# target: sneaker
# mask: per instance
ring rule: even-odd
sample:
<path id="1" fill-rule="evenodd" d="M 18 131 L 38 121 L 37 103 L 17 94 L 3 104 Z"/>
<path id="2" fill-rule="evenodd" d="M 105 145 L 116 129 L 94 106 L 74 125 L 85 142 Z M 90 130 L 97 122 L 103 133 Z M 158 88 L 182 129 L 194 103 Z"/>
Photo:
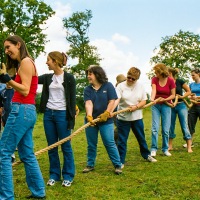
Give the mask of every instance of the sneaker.
<path id="1" fill-rule="evenodd" d="M 86 166 L 86 167 L 83 171 L 83 173 L 87 173 L 94 170 L 94 167 L 90 166 Z"/>
<path id="2" fill-rule="evenodd" d="M 53 186 L 55 184 L 55 180 L 54 179 L 50 179 L 47 183 L 48 186 Z"/>
<path id="3" fill-rule="evenodd" d="M 14 163 L 15 161 L 15 154 L 12 154 L 11 158 L 11 162 Z"/>
<path id="4" fill-rule="evenodd" d="M 72 182 L 74 181 L 69 182 L 71 181 L 67 180 L 64 180 L 62 183 L 62 186 L 66 187 L 70 187 Z"/>
<path id="5" fill-rule="evenodd" d="M 187 144 L 184 144 L 183 147 L 186 148 L 187 148 Z M 192 144 L 191 147 L 194 147 L 194 144 Z"/>
<path id="6" fill-rule="evenodd" d="M 122 164 L 121 167 L 122 170 L 124 168 L 124 164 Z"/>
<path id="7" fill-rule="evenodd" d="M 157 160 L 151 156 L 149 154 L 148 157 L 146 160 L 150 162 L 157 162 Z"/>
<path id="8" fill-rule="evenodd" d="M 154 150 L 152 151 L 151 152 L 151 156 L 154 157 L 156 156 L 156 151 Z"/>
<path id="9" fill-rule="evenodd" d="M 165 151 L 164 154 L 166 156 L 171 156 L 171 153 L 169 151 Z"/>
<path id="10" fill-rule="evenodd" d="M 122 169 L 117 167 L 116 169 L 115 167 L 115 174 L 119 175 L 120 174 L 122 173 Z"/>

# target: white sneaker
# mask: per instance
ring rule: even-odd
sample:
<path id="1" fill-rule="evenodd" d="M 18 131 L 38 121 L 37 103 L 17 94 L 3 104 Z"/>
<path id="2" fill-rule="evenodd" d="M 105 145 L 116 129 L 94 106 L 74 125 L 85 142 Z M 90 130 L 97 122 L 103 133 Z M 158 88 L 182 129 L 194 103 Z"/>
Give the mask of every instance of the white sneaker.
<path id="1" fill-rule="evenodd" d="M 55 184 L 55 180 L 54 179 L 50 179 L 47 183 L 48 186 L 53 186 Z"/>
<path id="2" fill-rule="evenodd" d="M 70 187 L 72 182 L 71 180 L 71 182 L 67 180 L 65 180 L 62 182 L 62 186 L 66 187 Z"/>
<path id="3" fill-rule="evenodd" d="M 171 156 L 171 153 L 169 151 L 165 151 L 164 154 L 166 156 Z"/>
<path id="4" fill-rule="evenodd" d="M 152 151 L 151 152 L 151 156 L 154 157 L 156 156 L 156 151 L 154 150 Z"/>
<path id="5" fill-rule="evenodd" d="M 151 156 L 149 154 L 148 157 L 146 160 L 150 162 L 157 162 L 157 160 Z"/>
<path id="6" fill-rule="evenodd" d="M 187 148 L 187 144 L 183 144 L 183 147 L 186 148 Z M 192 147 L 194 147 L 193 143 L 191 146 Z"/>
<path id="7" fill-rule="evenodd" d="M 124 164 L 122 164 L 121 167 L 122 170 L 124 168 Z"/>

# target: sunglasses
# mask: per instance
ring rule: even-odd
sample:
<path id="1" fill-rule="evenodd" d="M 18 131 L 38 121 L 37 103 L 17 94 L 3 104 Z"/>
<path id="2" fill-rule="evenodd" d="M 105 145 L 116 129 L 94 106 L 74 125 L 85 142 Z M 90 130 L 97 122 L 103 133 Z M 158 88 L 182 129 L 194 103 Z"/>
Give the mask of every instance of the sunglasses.
<path id="1" fill-rule="evenodd" d="M 137 80 L 133 78 L 128 76 L 127 79 L 134 81 Z"/>

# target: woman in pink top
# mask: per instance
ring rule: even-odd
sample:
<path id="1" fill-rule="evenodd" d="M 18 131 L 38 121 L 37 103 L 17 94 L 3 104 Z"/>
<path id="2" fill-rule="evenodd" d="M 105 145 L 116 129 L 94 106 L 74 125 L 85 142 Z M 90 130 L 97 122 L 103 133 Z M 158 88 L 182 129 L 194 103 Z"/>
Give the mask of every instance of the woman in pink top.
<path id="1" fill-rule="evenodd" d="M 168 148 L 169 137 L 169 133 L 171 121 L 171 107 L 170 107 L 164 103 L 167 102 L 171 102 L 171 100 L 175 98 L 175 87 L 176 87 L 173 79 L 169 77 L 169 74 L 168 69 L 165 64 L 159 63 L 153 67 L 156 76 L 152 78 L 152 84 L 151 101 L 153 101 L 161 96 L 161 100 L 156 104 L 152 106 L 152 137 L 151 152 L 151 156 L 156 156 L 156 153 L 158 149 L 158 135 L 160 123 L 160 119 L 161 117 L 162 138 L 162 152 L 167 156 L 171 156 L 171 153 L 169 153 Z"/>
<path id="2" fill-rule="evenodd" d="M 45 190 L 44 181 L 36 158 L 34 154 L 33 147 L 32 133 L 36 119 L 35 97 L 38 83 L 38 77 L 35 65 L 27 50 L 26 46 L 23 40 L 19 36 L 15 35 L 14 36 L 10 36 L 4 41 L 4 45 L 5 51 L 7 58 L 7 69 L 11 70 L 11 69 L 15 68 L 17 72 L 15 80 L 12 80 L 7 73 L 4 63 L 0 72 L 0 80 L 5 83 L 11 86 L 16 90 L 12 99 L 12 104 L 11 111 L 7 120 L 2 136 L 0 143 L 0 199 L 5 199 L 14 200 L 14 192 L 12 176 L 13 176 L 12 171 L 11 154 L 12 156 L 17 146 L 20 159 L 24 164 L 26 175 L 27 184 L 32 194 L 26 198 L 30 199 L 33 198 L 37 199 L 41 199 L 45 198 Z"/>

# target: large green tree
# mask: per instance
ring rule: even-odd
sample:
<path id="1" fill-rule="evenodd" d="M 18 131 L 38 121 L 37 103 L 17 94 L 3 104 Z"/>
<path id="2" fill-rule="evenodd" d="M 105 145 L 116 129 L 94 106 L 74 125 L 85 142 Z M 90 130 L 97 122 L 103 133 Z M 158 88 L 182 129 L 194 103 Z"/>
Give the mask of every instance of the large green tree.
<path id="1" fill-rule="evenodd" d="M 100 60 L 101 60 L 96 47 L 90 44 L 89 36 L 88 35 L 90 23 L 91 17 L 92 19 L 92 14 L 91 10 L 87 10 L 84 12 L 77 12 L 73 13 L 71 17 L 63 19 L 63 23 L 67 33 L 66 40 L 70 43 L 70 47 L 67 53 L 70 58 L 74 59 L 78 59 L 78 64 L 75 65 L 70 68 L 71 72 L 75 75 L 77 84 L 77 102 L 80 108 L 83 108 L 83 89 L 86 87 L 87 83 L 85 72 L 89 65 L 94 64 L 100 65 L 99 64 Z"/>
<path id="2" fill-rule="evenodd" d="M 21 36 L 26 43 L 30 53 L 33 58 L 37 58 L 41 52 L 44 52 L 46 41 L 47 43 L 47 36 L 43 32 L 46 26 L 45 26 L 47 19 L 51 17 L 55 13 L 50 6 L 49 6 L 42 1 L 38 0 L 0 0 L 0 41 L 1 59 L 2 61 L 4 56 L 3 49 L 3 42 L 5 38 L 9 35 L 17 34 L 17 35 Z"/>
<path id="3" fill-rule="evenodd" d="M 184 79 L 188 80 L 190 76 L 191 68 L 193 68 L 200 67 L 200 36 L 199 34 L 195 34 L 191 32 L 185 32 L 181 30 L 179 32 L 172 36 L 167 36 L 163 38 L 162 37 L 162 42 L 159 46 L 159 47 L 155 48 L 154 52 L 157 52 L 156 55 L 151 58 L 150 63 L 153 65 L 157 63 L 161 62 L 169 66 L 180 69 L 180 77 L 184 78 Z"/>

